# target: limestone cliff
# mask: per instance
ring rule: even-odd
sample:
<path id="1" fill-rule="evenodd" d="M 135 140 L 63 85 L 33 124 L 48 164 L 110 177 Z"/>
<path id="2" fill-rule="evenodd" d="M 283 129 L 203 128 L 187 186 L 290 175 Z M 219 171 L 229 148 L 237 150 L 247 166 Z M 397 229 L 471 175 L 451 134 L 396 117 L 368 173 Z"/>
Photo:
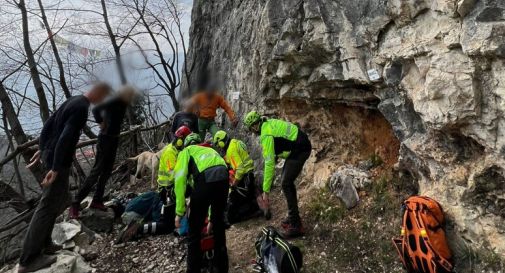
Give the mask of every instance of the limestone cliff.
<path id="1" fill-rule="evenodd" d="M 441 202 L 455 225 L 457 233 L 474 247 L 486 246 L 505 256 L 505 0 L 224 0 L 194 0 L 188 66 L 191 70 L 190 84 L 195 87 L 201 75 L 210 72 L 223 80 L 224 90 L 241 114 L 253 108 L 302 121 L 316 143 L 317 157 L 324 157 L 325 143 L 342 133 L 332 129 L 332 122 L 346 115 L 339 106 L 348 105 L 347 111 L 373 111 L 377 109 L 391 126 L 399 143 L 399 169 L 409 172 L 417 183 L 420 193 L 432 196 Z M 396 146 L 381 142 L 384 150 Z M 320 173 L 314 179 L 324 180 Z M 366 131 L 355 130 L 356 135 Z M 381 122 L 372 118 L 368 122 Z M 333 162 L 326 162 L 328 169 Z M 359 124 L 368 124 L 366 119 Z"/>

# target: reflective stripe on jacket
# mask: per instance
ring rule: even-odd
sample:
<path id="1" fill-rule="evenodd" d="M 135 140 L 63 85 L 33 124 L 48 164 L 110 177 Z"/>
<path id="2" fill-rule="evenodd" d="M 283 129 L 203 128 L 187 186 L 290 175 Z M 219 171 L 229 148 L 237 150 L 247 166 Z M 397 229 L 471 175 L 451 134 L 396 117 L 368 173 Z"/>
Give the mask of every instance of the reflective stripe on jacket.
<path id="1" fill-rule="evenodd" d="M 244 175 L 254 170 L 254 162 L 250 157 L 246 147 L 245 143 L 241 141 L 233 138 L 230 142 L 226 152 L 225 160 L 228 165 L 235 171 L 235 180 L 241 180 L 244 176 Z"/>
<path id="2" fill-rule="evenodd" d="M 285 142 L 295 142 L 298 136 L 298 127 L 290 122 L 276 119 L 269 119 L 262 123 L 261 130 L 260 139 L 264 161 L 264 168 L 263 191 L 266 192 L 270 192 L 271 187 L 275 174 L 275 168 L 276 156 L 283 158 L 288 158 L 290 150 L 280 150 L 284 147 L 275 147 L 274 143 L 279 139 Z"/>
<path id="3" fill-rule="evenodd" d="M 174 183 L 174 170 L 176 163 L 178 154 L 178 150 L 172 144 L 168 144 L 162 151 L 160 158 L 159 164 L 158 175 L 157 182 L 158 180 L 158 187 L 168 187 Z"/>
<path id="4" fill-rule="evenodd" d="M 192 145 L 187 147 L 179 153 L 174 171 L 175 173 L 175 185 L 176 207 L 176 214 L 180 216 L 184 215 L 186 210 L 185 197 L 187 186 L 194 187 L 192 184 L 192 179 L 188 181 L 188 176 L 195 174 L 189 172 L 190 162 L 192 159 L 196 166 L 198 173 L 203 173 L 204 171 L 213 167 L 220 166 L 226 167 L 226 164 L 223 158 L 212 148 L 205 147 L 194 145 Z"/>

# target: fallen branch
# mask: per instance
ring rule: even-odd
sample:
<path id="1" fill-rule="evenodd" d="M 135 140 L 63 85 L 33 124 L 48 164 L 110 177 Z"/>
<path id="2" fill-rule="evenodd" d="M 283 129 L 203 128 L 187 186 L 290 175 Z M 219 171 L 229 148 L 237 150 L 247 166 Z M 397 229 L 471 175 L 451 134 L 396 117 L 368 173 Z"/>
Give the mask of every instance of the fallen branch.
<path id="1" fill-rule="evenodd" d="M 0 161 L 0 167 L 1 167 L 10 161 L 19 154 L 34 146 L 38 144 L 40 138 L 36 138 L 36 139 L 29 141 L 17 146 L 16 149 Z M 137 132 L 141 132 L 153 130 L 169 124 L 171 123 L 171 119 L 162 123 L 149 127 L 143 128 L 141 125 L 130 128 L 128 131 L 124 131 L 120 133 L 119 137 L 123 137 Z M 97 138 L 92 138 L 94 139 L 90 139 L 83 141 L 79 142 L 76 146 L 76 148 L 81 148 L 87 146 L 92 145 L 97 143 Z"/>

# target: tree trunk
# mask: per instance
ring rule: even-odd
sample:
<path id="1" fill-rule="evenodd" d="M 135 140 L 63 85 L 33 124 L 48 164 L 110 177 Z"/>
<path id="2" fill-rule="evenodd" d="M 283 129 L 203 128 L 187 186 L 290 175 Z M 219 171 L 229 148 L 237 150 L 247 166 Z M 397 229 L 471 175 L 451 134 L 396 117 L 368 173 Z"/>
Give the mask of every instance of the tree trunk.
<path id="1" fill-rule="evenodd" d="M 15 140 L 18 145 L 25 143 L 29 140 L 24 131 L 19 121 L 18 116 L 14 108 L 6 90 L 3 85 L 3 83 L 0 83 L 0 101 L 2 105 L 3 114 L 4 114 L 10 126 L 12 136 Z M 43 178 L 43 170 L 40 164 L 31 168 L 31 171 L 37 181 L 41 182 Z M 26 149 L 22 154 L 23 157 L 26 163 L 30 162 L 30 160 L 34 153 L 34 151 L 30 149 Z"/>
<path id="2" fill-rule="evenodd" d="M 105 0 L 101 0 L 102 13 L 107 31 L 114 51 L 115 55 L 116 64 L 120 77 L 121 82 L 123 85 L 127 83 L 126 73 L 125 73 L 121 58 L 120 47 L 117 42 L 115 35 L 111 27 L 108 17 L 107 9 L 106 5 Z M 138 150 L 138 141 L 136 135 L 133 135 L 131 151 L 133 154 L 137 154 Z M 127 110 L 127 115 L 128 123 L 130 126 L 134 125 L 133 119 L 133 115 L 132 111 L 129 106 Z"/>
<path id="3" fill-rule="evenodd" d="M 41 15 L 43 23 L 48 34 L 48 38 L 50 42 L 53 52 L 57 65 L 59 72 L 59 79 L 60 85 L 64 93 L 66 98 L 69 98 L 71 95 L 70 91 L 66 82 L 63 64 L 56 45 L 51 28 L 49 24 L 46 16 L 44 7 L 42 3 L 42 0 L 38 0 L 39 7 L 41 11 Z"/>
<path id="4" fill-rule="evenodd" d="M 17 157 L 13 157 L 13 164 L 17 180 L 18 180 L 19 190 L 20 195 L 26 200 L 26 196 L 23 181 L 19 169 Z M 2 118 L 3 124 L 5 129 L 4 129 L 8 140 L 10 149 L 13 150 L 15 149 L 11 134 L 9 130 L 8 129 L 8 124 L 7 120 L 6 115 L 3 115 Z"/>
<path id="5" fill-rule="evenodd" d="M 28 19 L 27 12 L 25 4 L 25 0 L 19 0 L 18 7 L 21 11 L 22 17 L 23 43 L 28 65 L 30 69 L 30 72 L 35 89 L 38 97 L 40 114 L 42 121 L 45 122 L 49 117 L 49 108 L 47 100 L 37 67 L 33 51 L 30 44 L 29 35 Z"/>

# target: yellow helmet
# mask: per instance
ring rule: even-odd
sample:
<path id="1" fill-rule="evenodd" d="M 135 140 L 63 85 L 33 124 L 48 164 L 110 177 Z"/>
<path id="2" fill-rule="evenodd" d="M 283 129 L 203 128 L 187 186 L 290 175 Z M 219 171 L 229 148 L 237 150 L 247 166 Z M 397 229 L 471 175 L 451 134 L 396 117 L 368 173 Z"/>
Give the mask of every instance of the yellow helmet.
<path id="1" fill-rule="evenodd" d="M 213 142 L 214 146 L 216 146 L 220 148 L 225 148 L 226 145 L 229 139 L 229 137 L 227 133 L 225 131 L 221 130 L 217 132 L 216 132 L 213 138 Z"/>

